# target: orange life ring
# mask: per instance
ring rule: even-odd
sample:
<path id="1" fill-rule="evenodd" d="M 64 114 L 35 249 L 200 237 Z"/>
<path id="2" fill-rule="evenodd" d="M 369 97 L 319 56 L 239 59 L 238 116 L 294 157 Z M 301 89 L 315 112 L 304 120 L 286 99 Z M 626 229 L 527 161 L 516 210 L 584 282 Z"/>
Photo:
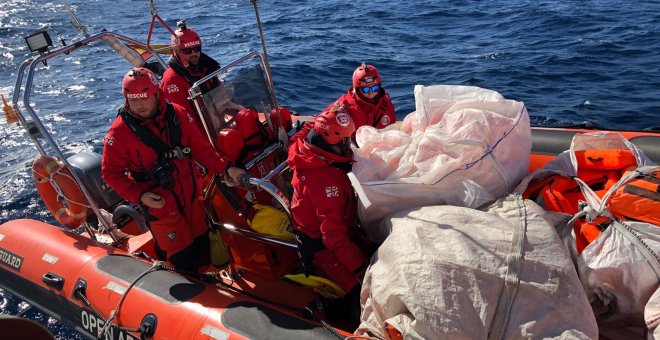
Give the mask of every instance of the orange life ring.
<path id="1" fill-rule="evenodd" d="M 87 200 L 67 168 L 55 158 L 41 155 L 36 158 L 32 165 L 33 175 L 37 190 L 47 208 L 59 223 L 70 228 L 76 228 L 87 219 L 87 208 L 84 204 Z M 60 199 L 57 189 L 53 186 L 53 181 L 59 189 L 64 197 L 64 201 Z"/>

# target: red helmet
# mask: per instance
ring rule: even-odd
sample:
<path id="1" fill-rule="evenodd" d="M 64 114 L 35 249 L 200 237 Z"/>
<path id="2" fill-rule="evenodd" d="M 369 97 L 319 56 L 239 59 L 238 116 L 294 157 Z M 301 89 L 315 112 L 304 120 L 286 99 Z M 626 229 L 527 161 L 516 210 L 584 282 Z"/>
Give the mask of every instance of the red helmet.
<path id="1" fill-rule="evenodd" d="M 292 123 L 292 119 L 291 114 L 289 109 L 284 107 L 280 107 L 279 109 L 280 115 L 282 118 L 283 123 L 282 125 L 286 131 L 292 130 L 291 129 L 293 124 Z M 278 118 L 277 109 L 273 109 L 270 114 L 269 116 L 271 121 L 272 122 L 274 127 L 278 126 L 279 119 Z"/>
<path id="2" fill-rule="evenodd" d="M 314 121 L 314 130 L 325 139 L 328 144 L 338 144 L 345 138 L 350 138 L 353 133 L 355 132 L 356 128 L 352 118 L 346 112 L 344 106 L 335 106 L 325 111 L 324 111 L 317 115 Z"/>
<path id="3" fill-rule="evenodd" d="M 180 49 L 197 47 L 201 47 L 202 42 L 199 36 L 195 30 L 187 28 L 186 21 L 180 21 L 176 24 L 179 28 L 171 38 L 171 45 Z"/>
<path id="4" fill-rule="evenodd" d="M 243 138 L 240 132 L 234 129 L 222 129 L 219 133 L 216 139 L 217 145 L 220 152 L 233 162 L 237 162 L 236 161 L 244 148 L 244 143 Z"/>
<path id="5" fill-rule="evenodd" d="M 357 88 L 369 86 L 376 85 L 381 83 L 381 77 L 375 67 L 367 64 L 363 63 L 354 70 L 352 84 L 354 88 Z"/>
<path id="6" fill-rule="evenodd" d="M 250 108 L 245 108 L 238 112 L 235 119 L 236 128 L 241 134 L 245 144 L 248 145 L 260 145 L 264 142 L 262 129 L 264 127 L 260 124 L 258 113 L 254 109 Z"/>
<path id="7" fill-rule="evenodd" d="M 138 68 L 132 68 L 124 77 L 122 83 L 122 90 L 123 96 L 127 99 L 131 99 L 146 98 L 153 95 L 159 94 L 160 90 L 159 82 L 154 73 L 150 69 L 140 67 Z"/>

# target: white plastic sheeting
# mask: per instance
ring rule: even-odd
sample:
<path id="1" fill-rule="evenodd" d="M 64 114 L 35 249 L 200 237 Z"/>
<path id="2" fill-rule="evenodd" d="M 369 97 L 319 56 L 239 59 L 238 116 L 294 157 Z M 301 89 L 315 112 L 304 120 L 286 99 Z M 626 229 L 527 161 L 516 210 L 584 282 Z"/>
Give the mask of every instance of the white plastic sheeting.
<path id="1" fill-rule="evenodd" d="M 476 87 L 439 85 L 425 87 L 418 84 L 415 88 L 416 111 L 410 114 L 401 122 L 380 131 L 367 125 L 359 128 L 356 134 L 356 140 L 359 147 L 356 151 L 353 172 L 350 176 L 360 198 L 359 215 L 362 222 L 366 227 L 377 222 L 384 216 L 397 210 L 417 206 L 448 204 L 469 207 L 476 207 L 502 196 L 511 191 L 528 172 L 531 143 L 531 136 L 528 113 L 523 103 L 505 99 L 497 92 Z"/>
<path id="2" fill-rule="evenodd" d="M 649 338 L 660 339 L 660 286 L 652 296 L 649 301 L 645 307 L 644 317 L 646 325 L 650 333 Z"/>
<path id="3" fill-rule="evenodd" d="M 598 322 L 601 339 L 620 339 L 643 338 L 647 331 L 643 313 L 651 297 L 660 288 L 660 227 L 646 223 L 626 221 L 622 223 L 615 223 L 606 229 L 603 233 L 584 249 L 581 255 L 576 258 L 579 275 Z"/>
<path id="4" fill-rule="evenodd" d="M 595 319 L 573 266 L 555 231 L 545 218 L 552 217 L 531 201 L 524 201 L 518 196 L 510 196 L 499 200 L 482 211 L 462 207 L 444 206 L 431 206 L 400 211 L 382 220 L 383 229 L 392 231 L 376 254 L 366 274 L 361 297 L 363 312 L 357 334 L 385 338 L 385 321 L 401 332 L 405 339 L 484 339 L 561 338 L 595 339 L 598 335 Z"/>
<path id="5" fill-rule="evenodd" d="M 660 301 L 651 299 L 652 294 L 657 294 L 660 284 L 660 227 L 646 223 L 630 221 L 616 222 L 611 225 L 578 255 L 575 246 L 575 235 L 572 227 L 564 224 L 558 231 L 576 266 L 582 284 L 598 321 L 601 339 L 618 339 L 643 338 L 646 332 L 657 332 Z M 522 193 L 532 179 L 542 179 L 555 174 L 562 174 L 568 176 L 577 176 L 577 163 L 574 151 L 583 150 L 608 149 L 630 149 L 635 156 L 640 171 L 649 171 L 654 164 L 644 153 L 616 132 L 596 132 L 575 135 L 570 148 L 545 166 L 524 179 L 515 191 Z M 611 216 L 606 206 L 609 198 L 618 188 L 638 174 L 630 171 L 600 199 L 584 182 L 578 182 L 587 204 L 584 210 L 587 219 L 592 219 L 598 216 Z"/>

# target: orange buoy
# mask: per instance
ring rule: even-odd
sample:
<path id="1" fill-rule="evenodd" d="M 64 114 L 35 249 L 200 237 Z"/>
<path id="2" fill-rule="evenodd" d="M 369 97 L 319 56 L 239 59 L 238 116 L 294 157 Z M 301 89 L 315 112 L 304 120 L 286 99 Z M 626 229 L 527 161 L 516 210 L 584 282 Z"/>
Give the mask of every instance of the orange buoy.
<path id="1" fill-rule="evenodd" d="M 19 119 L 12 106 L 10 106 L 4 96 L 5 95 L 0 95 L 3 105 L 3 109 L 8 124 L 12 124 L 18 122 Z"/>
<path id="2" fill-rule="evenodd" d="M 77 228 L 82 222 L 86 221 L 87 215 L 87 209 L 85 197 L 69 171 L 63 164 L 53 157 L 39 155 L 32 164 L 33 175 L 38 192 L 47 208 L 59 223 L 70 228 Z M 60 199 L 60 192 L 64 199 Z"/>

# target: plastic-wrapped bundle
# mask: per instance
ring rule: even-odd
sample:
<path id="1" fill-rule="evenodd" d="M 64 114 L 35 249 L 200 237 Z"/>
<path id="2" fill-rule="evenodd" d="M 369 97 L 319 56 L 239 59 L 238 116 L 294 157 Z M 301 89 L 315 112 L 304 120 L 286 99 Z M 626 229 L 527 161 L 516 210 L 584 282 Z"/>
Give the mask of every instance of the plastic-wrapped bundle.
<path id="1" fill-rule="evenodd" d="M 359 147 L 356 151 L 352 179 L 361 200 L 359 214 L 364 225 L 375 223 L 384 216 L 399 209 L 439 204 L 449 204 L 474 208 L 504 195 L 511 191 L 522 177 L 528 173 L 531 138 L 528 113 L 523 103 L 504 99 L 499 93 L 475 87 L 440 85 L 426 87 L 417 85 L 415 89 L 416 111 L 408 115 L 403 122 L 380 131 L 365 125 L 357 131 L 356 140 Z"/>
<path id="2" fill-rule="evenodd" d="M 510 196 L 499 200 L 482 210 L 450 206 L 430 206 L 398 212 L 382 220 L 383 228 L 392 232 L 378 250 L 366 274 L 361 296 L 363 310 L 358 334 L 385 338 L 387 324 L 400 331 L 405 339 L 487 339 L 558 338 L 594 339 L 598 337 L 597 325 L 586 296 L 571 262 L 552 226 L 554 215 L 547 213 L 532 201 L 524 201 L 518 196 Z"/>

